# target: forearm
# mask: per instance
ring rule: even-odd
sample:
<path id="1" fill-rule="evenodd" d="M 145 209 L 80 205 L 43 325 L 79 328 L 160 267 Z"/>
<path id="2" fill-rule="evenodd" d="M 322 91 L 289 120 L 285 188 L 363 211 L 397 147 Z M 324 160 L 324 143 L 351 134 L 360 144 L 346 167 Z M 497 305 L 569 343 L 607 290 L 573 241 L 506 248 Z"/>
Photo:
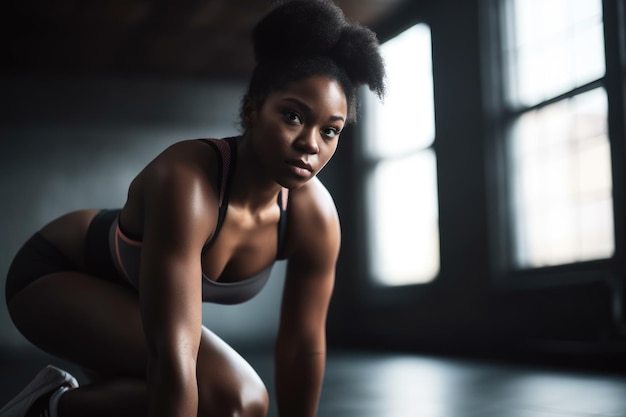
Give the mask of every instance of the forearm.
<path id="1" fill-rule="evenodd" d="M 326 353 L 325 348 L 313 348 L 283 346 L 279 344 L 276 349 L 276 357 L 275 361 L 277 404 L 280 417 L 316 417 L 320 397 L 325 367 Z"/>
<path id="2" fill-rule="evenodd" d="M 188 358 L 179 359 L 175 361 L 154 358 L 148 366 L 148 383 L 149 417 L 196 417 L 198 410 L 198 388 L 197 384 L 195 360 Z"/>

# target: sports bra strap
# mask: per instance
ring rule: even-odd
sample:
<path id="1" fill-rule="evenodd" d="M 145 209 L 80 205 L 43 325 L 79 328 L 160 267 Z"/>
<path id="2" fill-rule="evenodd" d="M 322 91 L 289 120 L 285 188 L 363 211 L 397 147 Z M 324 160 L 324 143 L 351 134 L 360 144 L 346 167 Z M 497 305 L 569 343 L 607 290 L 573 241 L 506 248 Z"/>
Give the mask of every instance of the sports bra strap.
<path id="1" fill-rule="evenodd" d="M 215 150 L 217 155 L 219 155 L 218 160 L 218 176 L 219 198 L 219 207 L 222 207 L 227 189 L 228 181 L 230 176 L 231 163 L 231 159 L 237 155 L 231 151 L 231 146 L 230 138 L 226 140 L 210 139 L 200 139 L 204 142 L 212 146 Z M 236 164 L 232 164 L 233 168 Z"/>
<path id="2" fill-rule="evenodd" d="M 278 226 L 278 244 L 276 260 L 277 259 L 281 260 L 286 259 L 286 242 L 287 238 L 286 234 L 287 230 L 287 209 L 288 203 L 289 189 L 283 187 L 279 195 L 279 200 L 280 216 Z"/>
<path id="3" fill-rule="evenodd" d="M 213 147 L 217 155 L 218 167 L 218 178 L 217 178 L 219 198 L 219 203 L 218 218 L 215 230 L 212 237 L 203 248 L 203 252 L 211 246 L 217 237 L 222 226 L 227 212 L 229 195 L 229 183 L 236 165 L 236 138 L 228 138 L 226 139 L 199 139 L 203 142 Z"/>
<path id="4" fill-rule="evenodd" d="M 236 137 L 222 139 L 208 139 L 204 138 L 199 140 L 212 146 L 216 152 L 218 163 L 218 177 L 219 209 L 217 225 L 212 237 L 204 247 L 203 252 L 212 245 L 218 235 L 224 221 L 228 207 L 229 189 L 230 180 L 233 176 L 236 165 L 237 149 Z M 285 249 L 287 222 L 287 213 L 289 190 L 283 187 L 279 194 L 277 203 L 280 209 L 280 216 L 278 226 L 278 234 L 277 238 L 278 242 L 276 259 L 286 259 Z"/>

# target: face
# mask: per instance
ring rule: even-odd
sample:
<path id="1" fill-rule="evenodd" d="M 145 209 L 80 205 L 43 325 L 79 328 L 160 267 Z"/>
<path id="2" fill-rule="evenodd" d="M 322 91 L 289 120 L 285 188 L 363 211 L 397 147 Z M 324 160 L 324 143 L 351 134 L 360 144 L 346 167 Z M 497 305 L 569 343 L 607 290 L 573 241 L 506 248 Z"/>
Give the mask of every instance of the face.
<path id="1" fill-rule="evenodd" d="M 260 109 L 252 110 L 248 118 L 248 135 L 254 149 L 267 173 L 274 181 L 287 188 L 297 188 L 316 175 L 332 157 L 337 147 L 340 134 L 347 118 L 347 100 L 342 88 L 337 82 L 322 76 L 314 76 L 289 84 L 285 89 L 270 93 Z"/>

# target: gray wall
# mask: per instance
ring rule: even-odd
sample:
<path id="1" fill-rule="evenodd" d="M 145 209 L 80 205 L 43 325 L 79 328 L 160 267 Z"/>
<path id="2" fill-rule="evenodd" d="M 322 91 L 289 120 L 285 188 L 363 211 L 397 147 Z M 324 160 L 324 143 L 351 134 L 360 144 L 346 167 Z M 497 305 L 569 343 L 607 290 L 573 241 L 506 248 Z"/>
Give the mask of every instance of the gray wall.
<path id="1" fill-rule="evenodd" d="M 0 294 L 4 301 L 4 279 L 12 258 L 21 245 L 32 233 L 54 217 L 70 210 L 93 207 L 104 208 L 121 206 L 124 202 L 128 185 L 141 168 L 168 145 L 179 140 L 203 137 L 220 137 L 237 134 L 239 130 L 237 122 L 239 102 L 245 89 L 245 81 L 180 81 L 149 79 L 137 79 L 0 77 L 0 92 L 2 111 L 0 115 L 0 272 L 1 279 Z M 284 267 L 281 263 L 276 266 L 270 283 L 258 297 L 240 306 L 204 305 L 204 323 L 236 346 L 269 346 L 275 334 Z M 0 305 L 0 347 L 19 348 L 30 346 L 14 327 L 3 301 Z"/>

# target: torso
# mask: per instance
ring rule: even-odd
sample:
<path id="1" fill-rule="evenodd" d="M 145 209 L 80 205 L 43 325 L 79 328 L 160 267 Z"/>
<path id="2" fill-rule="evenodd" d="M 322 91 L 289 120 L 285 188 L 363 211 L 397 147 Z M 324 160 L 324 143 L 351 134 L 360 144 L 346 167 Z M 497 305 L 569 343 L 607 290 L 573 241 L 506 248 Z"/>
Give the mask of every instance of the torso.
<path id="1" fill-rule="evenodd" d="M 277 236 L 277 225 L 281 214 L 277 205 L 262 218 L 257 220 L 252 219 L 229 206 L 226 217 L 218 236 L 211 246 L 204 251 L 202 258 L 203 272 L 209 279 L 224 282 L 234 282 L 254 275 L 276 260 Z"/>
<path id="2" fill-rule="evenodd" d="M 280 216 L 279 204 L 272 204 L 264 211 L 253 217 L 231 205 L 227 207 L 226 216 L 217 237 L 201 255 L 203 274 L 212 281 L 233 282 L 244 280 L 262 271 L 276 260 L 277 236 L 277 227 Z M 212 188 L 217 196 L 218 170 L 219 165 L 218 157 L 211 147 L 197 139 L 178 143 L 171 148 L 171 156 L 162 154 L 163 157 L 182 158 L 186 164 L 194 164 L 206 182 L 206 186 Z M 143 203 L 144 183 L 150 180 L 150 169 L 146 169 L 139 174 L 130 186 L 127 201 L 120 216 L 120 222 L 124 229 L 136 236 L 143 236 Z M 217 225 L 217 211 L 206 214 L 214 217 L 213 224 Z M 206 245 L 213 238 L 212 233 L 206 237 Z"/>
<path id="3" fill-rule="evenodd" d="M 277 228 L 280 212 L 278 204 L 273 204 L 253 218 L 250 214 L 229 206 L 220 232 L 216 239 L 201 256 L 203 274 L 209 279 L 221 282 L 237 282 L 258 274 L 272 264 L 276 260 L 277 236 Z M 46 237 L 71 259 L 79 265 L 84 265 L 82 250 L 84 241 L 89 223 L 98 210 L 80 210 L 63 216 L 44 227 L 41 231 Z M 181 159 L 195 167 L 208 188 L 214 190 L 218 175 L 216 155 L 207 145 L 195 140 L 190 140 L 177 143 L 157 157 L 165 162 Z M 151 180 L 151 170 L 149 164 L 133 181 L 130 186 L 127 199 L 120 216 L 120 223 L 131 236 L 143 236 L 143 196 L 145 183 Z M 215 224 L 217 220 L 217 210 L 207 213 Z M 205 237 L 207 243 L 211 240 L 212 232 Z"/>

